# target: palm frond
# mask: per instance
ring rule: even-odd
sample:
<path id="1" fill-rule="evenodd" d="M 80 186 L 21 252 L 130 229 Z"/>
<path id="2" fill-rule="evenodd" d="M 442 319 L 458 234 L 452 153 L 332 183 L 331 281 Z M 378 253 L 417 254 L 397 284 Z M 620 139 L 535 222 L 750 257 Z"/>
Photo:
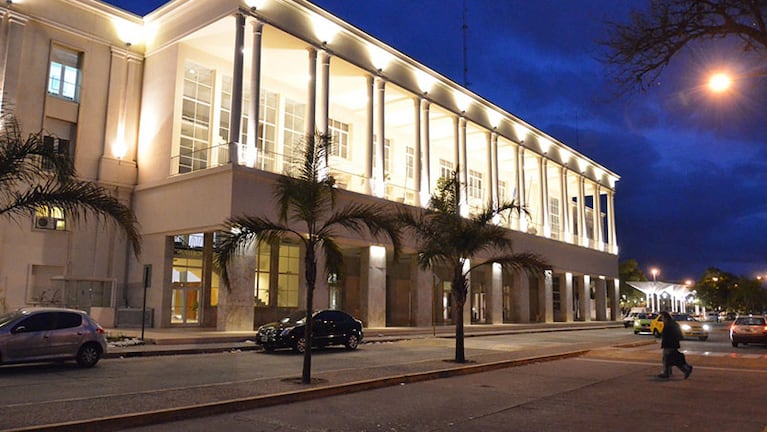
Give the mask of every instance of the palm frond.
<path id="1" fill-rule="evenodd" d="M 374 238 L 391 242 L 393 246 L 395 260 L 401 247 L 400 230 L 400 223 L 396 216 L 388 212 L 384 207 L 377 205 L 369 205 L 358 203 L 353 203 L 348 205 L 344 208 L 331 214 L 318 228 L 317 234 L 326 238 L 337 225 L 350 231 L 361 235 L 367 232 Z"/>
<path id="2" fill-rule="evenodd" d="M 214 260 L 214 264 L 220 273 L 222 280 L 229 290 L 231 282 L 228 266 L 237 254 L 241 253 L 255 241 L 268 243 L 270 244 L 280 240 L 286 235 L 293 235 L 302 241 L 305 239 L 299 233 L 282 224 L 271 221 L 265 218 L 250 216 L 241 216 L 227 219 L 224 224 L 225 228 L 221 237 Z"/>
<path id="3" fill-rule="evenodd" d="M 466 276 L 473 270 L 477 268 L 495 263 L 500 264 L 504 269 L 515 272 L 522 271 L 530 275 L 535 276 L 542 274 L 546 270 L 550 269 L 548 262 L 541 256 L 534 253 L 525 252 L 521 253 L 494 256 L 487 259 L 481 263 L 471 266 L 465 273 Z"/>

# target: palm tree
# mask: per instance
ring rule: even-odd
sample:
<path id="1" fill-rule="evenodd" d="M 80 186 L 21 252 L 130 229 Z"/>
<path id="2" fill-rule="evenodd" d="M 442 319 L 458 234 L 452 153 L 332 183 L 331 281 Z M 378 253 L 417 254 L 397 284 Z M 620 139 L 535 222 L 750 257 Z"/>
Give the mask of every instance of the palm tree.
<path id="1" fill-rule="evenodd" d="M 317 134 L 306 138 L 304 152 L 298 172 L 282 176 L 276 182 L 274 196 L 277 202 L 278 221 L 273 221 L 267 218 L 255 216 L 241 216 L 228 218 L 216 258 L 216 264 L 226 285 L 230 290 L 230 277 L 227 267 L 237 253 L 255 241 L 269 244 L 286 237 L 294 237 L 305 247 L 304 270 L 306 285 L 306 318 L 305 331 L 306 347 L 303 364 L 302 383 L 311 384 L 311 358 L 313 297 L 317 274 L 317 253 L 323 253 L 325 258 L 326 274 L 340 274 L 343 263 L 342 253 L 335 239 L 341 230 L 361 235 L 368 234 L 372 237 L 392 242 L 395 257 L 399 250 L 399 226 L 396 218 L 380 206 L 355 203 L 346 205 L 343 209 L 336 210 L 336 190 L 333 177 L 327 175 L 327 159 L 331 143 L 330 135 Z"/>
<path id="2" fill-rule="evenodd" d="M 540 257 L 532 253 L 512 253 L 512 241 L 507 237 L 508 231 L 493 222 L 504 212 L 511 211 L 526 213 L 524 209 L 513 202 L 501 204 L 497 207 L 490 205 L 479 214 L 466 219 L 460 215 L 460 184 L 457 170 L 449 177 L 441 178 L 426 210 L 417 214 L 405 213 L 401 215 L 404 224 L 413 230 L 418 244 L 418 262 L 420 267 L 424 269 L 442 265 L 448 268 L 452 276 L 452 285 L 451 294 L 454 300 L 453 317 L 456 327 L 455 363 L 465 363 L 463 313 L 469 287 L 468 278 L 472 270 L 479 267 L 497 263 L 506 269 L 514 271 L 525 271 L 531 274 L 541 274 L 549 265 Z M 483 262 L 475 264 L 473 258 L 491 254 Z"/>
<path id="3" fill-rule="evenodd" d="M 51 146 L 46 144 L 42 133 L 31 134 L 25 139 L 15 115 L 9 110 L 0 109 L 0 216 L 13 220 L 32 215 L 40 208 L 60 208 L 67 218 L 75 222 L 87 222 L 88 217 L 94 215 L 98 218 L 116 223 L 127 237 L 135 256 L 139 257 L 141 250 L 141 237 L 138 231 L 136 217 L 132 210 L 123 204 L 98 184 L 78 178 L 72 160 L 68 155 L 59 153 Z"/>

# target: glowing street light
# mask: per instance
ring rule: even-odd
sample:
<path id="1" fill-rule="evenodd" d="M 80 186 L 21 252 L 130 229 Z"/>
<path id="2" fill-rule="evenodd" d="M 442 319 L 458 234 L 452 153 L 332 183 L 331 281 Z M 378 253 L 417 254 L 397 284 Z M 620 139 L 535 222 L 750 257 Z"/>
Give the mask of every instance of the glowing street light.
<path id="1" fill-rule="evenodd" d="M 732 78 L 728 74 L 721 72 L 712 75 L 708 81 L 708 85 L 709 89 L 715 93 L 721 93 L 729 89 L 732 84 Z"/>
<path id="2" fill-rule="evenodd" d="M 656 279 L 657 275 L 661 272 L 656 268 L 652 268 L 650 271 L 652 275 L 653 279 L 653 282 L 656 282 Z"/>

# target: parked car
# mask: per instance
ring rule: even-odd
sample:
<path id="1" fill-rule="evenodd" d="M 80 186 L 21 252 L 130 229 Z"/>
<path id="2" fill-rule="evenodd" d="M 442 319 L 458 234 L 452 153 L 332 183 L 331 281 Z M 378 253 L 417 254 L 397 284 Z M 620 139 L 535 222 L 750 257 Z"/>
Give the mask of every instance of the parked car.
<path id="1" fill-rule="evenodd" d="M 323 347 L 331 345 L 343 345 L 350 350 L 356 349 L 363 338 L 362 322 L 345 312 L 338 310 L 322 310 L 314 313 L 312 317 L 312 338 L 314 347 Z M 302 353 L 306 350 L 305 327 L 306 311 L 298 311 L 277 322 L 269 323 L 258 328 L 257 335 L 257 342 L 267 351 L 272 351 L 278 348 L 291 348 L 297 352 Z"/>
<path id="2" fill-rule="evenodd" d="M 702 341 L 706 341 L 709 337 L 711 329 L 710 325 L 699 322 L 689 314 L 672 314 L 672 318 L 677 321 L 681 329 L 683 338 L 692 338 L 696 337 Z M 663 334 L 664 323 L 659 316 L 651 320 L 650 331 L 656 338 L 660 338 Z"/>
<path id="3" fill-rule="evenodd" d="M 756 343 L 767 344 L 767 324 L 764 316 L 757 315 L 751 316 L 738 316 L 730 326 L 730 339 L 733 347 L 737 347 L 741 343 L 745 344 L 752 343 Z"/>
<path id="4" fill-rule="evenodd" d="M 647 333 L 651 333 L 650 327 L 652 320 L 656 318 L 659 314 L 652 312 L 648 312 L 646 313 L 639 313 L 634 321 L 634 334 Z"/>
<path id="5" fill-rule="evenodd" d="M 627 328 L 633 326 L 635 320 L 637 316 L 637 315 L 642 312 L 632 311 L 625 315 L 623 319 L 624 328 Z"/>
<path id="6" fill-rule="evenodd" d="M 83 311 L 61 308 L 35 308 L 23 308 L 0 316 L 0 363 L 4 364 L 48 361 L 75 360 L 80 367 L 93 367 L 107 350 L 105 331 L 96 321 Z"/>

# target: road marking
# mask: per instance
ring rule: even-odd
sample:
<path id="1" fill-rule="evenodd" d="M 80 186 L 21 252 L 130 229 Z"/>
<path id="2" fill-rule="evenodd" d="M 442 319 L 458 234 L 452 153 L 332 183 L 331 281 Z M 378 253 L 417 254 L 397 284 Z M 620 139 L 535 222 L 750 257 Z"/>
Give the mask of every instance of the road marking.
<path id="1" fill-rule="evenodd" d="M 577 357 L 572 360 L 591 362 L 611 363 L 642 365 L 649 365 L 656 366 L 660 364 L 660 361 L 652 362 L 648 361 L 620 360 L 603 359 L 595 358 Z M 701 369 L 734 372 L 747 372 L 761 374 L 767 374 L 767 370 L 759 369 L 751 369 L 733 368 L 725 367 L 703 366 L 694 365 L 696 370 Z"/>

